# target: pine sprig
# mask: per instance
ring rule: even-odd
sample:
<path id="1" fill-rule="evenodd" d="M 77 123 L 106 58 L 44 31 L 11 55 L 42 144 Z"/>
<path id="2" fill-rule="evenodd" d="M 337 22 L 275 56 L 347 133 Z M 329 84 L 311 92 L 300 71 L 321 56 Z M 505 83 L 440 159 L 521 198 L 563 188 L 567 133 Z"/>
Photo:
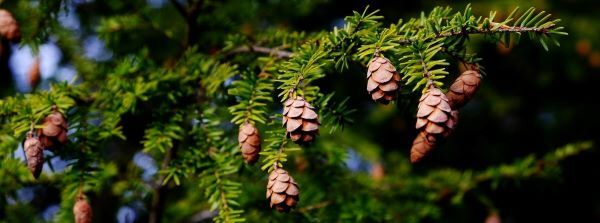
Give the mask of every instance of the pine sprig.
<path id="1" fill-rule="evenodd" d="M 236 199 L 241 193 L 241 184 L 232 180 L 230 176 L 238 172 L 238 168 L 237 161 L 233 158 L 232 154 L 222 150 L 220 151 L 214 151 L 210 156 L 213 161 L 213 165 L 203 172 L 200 177 L 201 177 L 200 185 L 204 190 L 204 194 L 210 204 L 210 211 L 218 210 L 219 214 L 213 220 L 216 222 L 230 223 L 237 222 L 242 222 L 246 220 L 241 215 L 243 211 L 234 208 L 240 206 Z"/>
<path id="2" fill-rule="evenodd" d="M 277 87 L 280 91 L 279 96 L 283 102 L 284 101 L 291 97 L 302 96 L 308 101 L 315 99 L 315 98 L 318 93 L 318 87 L 309 87 L 309 84 L 314 81 L 325 76 L 323 68 L 332 61 L 328 58 L 328 52 L 322 43 L 316 43 L 303 45 L 290 59 L 282 64 L 282 69 L 279 74 L 276 81 L 281 84 Z"/>
<path id="3" fill-rule="evenodd" d="M 375 10 L 370 13 L 367 6 L 364 11 L 361 13 L 354 11 L 352 16 L 345 17 L 345 25 L 340 29 L 334 27 L 333 31 L 329 33 L 327 37 L 331 44 L 330 55 L 335 63 L 335 67 L 339 70 L 348 69 L 350 62 L 362 40 L 364 42 L 366 37 L 374 33 L 375 29 L 380 26 L 380 21 L 383 17 L 379 15 L 378 16 L 379 10 Z"/>
<path id="4" fill-rule="evenodd" d="M 229 107 L 229 111 L 233 116 L 231 122 L 239 125 L 243 123 L 266 123 L 269 111 L 268 103 L 272 102 L 271 92 L 274 88 L 271 80 L 267 78 L 261 78 L 254 74 L 249 73 L 245 73 L 240 80 L 234 81 L 228 91 L 229 95 L 235 96 L 239 103 Z"/>
<path id="5" fill-rule="evenodd" d="M 270 172 L 274 170 L 275 166 L 279 168 L 283 168 L 283 164 L 288 161 L 287 160 L 288 155 L 287 152 L 299 151 L 301 149 L 289 142 L 289 139 L 287 138 L 285 129 L 278 127 L 282 124 L 277 121 L 273 121 L 268 124 L 273 130 L 266 131 L 266 135 L 265 140 L 266 144 L 260 154 L 263 157 L 261 169 Z"/>
<path id="6" fill-rule="evenodd" d="M 357 110 L 355 109 L 349 108 L 348 104 L 349 96 L 343 100 L 339 102 L 331 101 L 335 93 L 331 93 L 326 95 L 321 95 L 315 104 L 319 111 L 319 115 L 322 126 L 327 126 L 329 129 L 329 133 L 332 134 L 338 130 L 343 129 L 346 125 L 354 123 L 354 121 L 351 116 Z"/>
<path id="7" fill-rule="evenodd" d="M 410 53 L 401 58 L 401 63 L 402 71 L 408 78 L 405 85 L 409 85 L 415 83 L 412 90 L 415 91 L 421 88 L 424 92 L 430 85 L 435 85 L 436 87 L 440 87 L 444 84 L 438 80 L 444 78 L 448 73 L 444 68 L 450 64 L 443 59 L 433 59 L 442 49 L 443 44 L 439 40 L 427 43 L 416 43 L 410 46 L 409 45 Z"/>

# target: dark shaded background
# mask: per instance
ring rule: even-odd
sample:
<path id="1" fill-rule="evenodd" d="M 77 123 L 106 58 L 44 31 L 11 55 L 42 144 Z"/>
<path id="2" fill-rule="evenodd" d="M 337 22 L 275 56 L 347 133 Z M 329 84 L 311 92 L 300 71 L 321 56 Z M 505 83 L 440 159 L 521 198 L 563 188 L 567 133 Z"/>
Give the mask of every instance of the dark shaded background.
<path id="1" fill-rule="evenodd" d="M 423 163 L 414 167 L 414 171 L 425 173 L 428 169 L 448 167 L 481 170 L 488 166 L 505 163 L 532 153 L 540 155 L 566 144 L 586 140 L 598 140 L 600 122 L 598 85 L 600 76 L 600 2 L 595 0 L 529 1 L 492 0 L 488 1 L 472 1 L 475 14 L 486 15 L 491 9 L 508 14 L 516 5 L 524 9 L 532 5 L 551 13 L 562 21 L 569 35 L 560 39 L 561 47 L 551 47 L 548 53 L 538 44 L 523 38 L 520 44 L 507 48 L 484 41 L 475 36 L 470 48 L 484 59 L 482 63 L 487 72 L 479 93 L 461 112 L 460 126 L 444 146 L 435 150 Z M 222 46 L 223 33 L 232 32 L 255 33 L 268 26 L 281 26 L 294 30 L 319 31 L 342 25 L 342 19 L 353 10 L 362 11 L 366 5 L 381 12 L 390 23 L 416 16 L 423 10 L 427 11 L 437 5 L 448 5 L 458 9 L 463 8 L 467 3 L 454 1 L 224 1 L 221 5 L 206 10 L 206 14 L 200 15 L 197 41 L 201 50 L 208 52 Z M 500 185 L 496 191 L 486 191 L 506 222 L 600 222 L 600 216 L 600 154 L 597 149 L 566 160 L 562 177 L 554 181 L 530 180 L 517 187 Z M 380 154 L 401 152 L 407 155 L 415 133 L 413 128 L 415 108 L 399 102 L 394 108 L 375 105 L 363 91 L 364 79 L 362 67 L 353 64 L 347 73 L 330 75 L 319 82 L 325 92 L 334 90 L 351 98 L 350 104 L 359 110 L 354 116 L 357 122 L 345 130 L 371 139 L 383 149 Z M 77 30 L 81 40 L 94 36 L 100 17 L 138 10 L 148 3 L 157 5 L 149 9 L 155 20 L 181 27 L 181 20 L 167 1 L 75 1 L 69 8 L 80 24 Z M 98 47 L 110 54 L 102 58 L 89 57 L 101 63 L 109 63 L 114 58 L 136 52 L 142 47 L 150 48 L 156 61 L 165 61 L 180 44 L 166 39 L 158 31 L 137 34 L 131 33 L 122 36 L 121 41 L 129 44 L 105 42 Z M 467 197 L 463 206 L 448 205 L 444 210 L 442 222 L 481 222 L 488 213 Z M 14 62 L 12 74 L 8 75 L 0 68 L 1 97 L 19 91 L 28 91 L 27 87 L 18 88 L 16 83 L 22 73 L 14 72 L 16 66 L 27 66 L 28 58 Z M 47 87 L 49 82 L 64 79 L 59 69 L 44 71 L 42 89 Z M 64 56 L 58 63 L 58 67 L 69 67 L 71 62 Z M 387 163 L 385 157 L 380 157 L 388 169 L 394 169 L 394 163 Z M 404 96 L 400 100 L 415 104 L 415 98 Z M 131 129 L 129 135 L 141 134 L 138 129 Z M 13 45 L 13 51 L 24 50 Z M 452 66 L 453 72 L 458 72 L 458 66 Z M 89 44 L 82 40 L 81 45 Z"/>

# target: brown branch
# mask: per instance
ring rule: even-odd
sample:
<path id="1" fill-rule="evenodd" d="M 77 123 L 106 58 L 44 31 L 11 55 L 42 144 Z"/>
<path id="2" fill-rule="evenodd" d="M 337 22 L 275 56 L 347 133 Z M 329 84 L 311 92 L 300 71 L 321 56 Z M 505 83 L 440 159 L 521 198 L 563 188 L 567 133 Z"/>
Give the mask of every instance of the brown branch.
<path id="1" fill-rule="evenodd" d="M 438 33 L 438 34 L 427 37 L 424 39 L 429 39 L 444 38 L 454 36 L 463 36 L 473 34 L 492 34 L 509 32 L 513 32 L 517 33 L 526 32 L 547 33 L 550 27 L 541 28 L 531 27 L 509 26 L 503 25 L 495 29 L 485 29 L 481 28 L 474 30 L 468 30 L 464 29 L 460 31 L 454 31 Z M 406 39 L 401 39 L 397 42 L 400 44 L 410 44 L 415 42 L 418 40 L 415 38 L 410 38 Z"/>
<path id="2" fill-rule="evenodd" d="M 275 56 L 278 58 L 287 58 L 291 57 L 293 53 L 289 51 L 281 50 L 280 50 L 276 48 L 271 48 L 259 46 L 242 46 L 230 51 L 226 53 L 226 56 L 230 56 L 235 54 L 249 52 L 254 52 L 266 54 Z"/>

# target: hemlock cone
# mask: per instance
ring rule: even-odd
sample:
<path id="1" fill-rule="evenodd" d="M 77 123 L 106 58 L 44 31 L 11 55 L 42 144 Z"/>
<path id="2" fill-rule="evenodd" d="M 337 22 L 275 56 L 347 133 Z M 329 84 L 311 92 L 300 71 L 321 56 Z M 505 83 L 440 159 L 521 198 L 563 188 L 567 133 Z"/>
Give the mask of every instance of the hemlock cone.
<path id="1" fill-rule="evenodd" d="M 421 160 L 425 155 L 435 147 L 437 138 L 432 135 L 430 135 L 423 131 L 420 131 L 416 137 L 415 138 L 411 149 L 410 156 L 411 162 L 417 162 Z"/>
<path id="2" fill-rule="evenodd" d="M 30 86 L 32 88 L 38 85 L 40 81 L 41 76 L 40 69 L 40 60 L 38 56 L 34 61 L 30 68 L 28 72 L 28 82 Z"/>
<path id="3" fill-rule="evenodd" d="M 73 214 L 75 219 L 75 223 L 90 223 L 92 222 L 93 212 L 92 214 L 92 209 L 86 198 L 80 195 L 77 199 L 77 200 L 73 207 Z"/>
<path id="4" fill-rule="evenodd" d="M 455 127 L 456 119 L 452 118 L 452 111 L 447 98 L 442 92 L 442 91 L 436 88 L 430 88 L 420 99 L 418 107 L 416 126 L 415 127 L 421 132 L 415 140 L 411 149 L 411 162 L 418 162 L 430 149 L 434 147 L 440 138 L 449 134 L 448 132 Z M 423 145 L 424 141 L 428 146 Z"/>
<path id="5" fill-rule="evenodd" d="M 367 61 L 366 91 L 376 103 L 388 104 L 399 99 L 398 90 L 409 85 L 412 88 L 401 93 L 405 96 L 424 93 L 419 101 L 416 128 L 418 132 L 411 149 L 410 161 L 417 162 L 452 133 L 458 121 L 458 109 L 472 99 L 481 81 L 478 63 L 483 59 L 471 52 L 470 35 L 483 35 L 496 43 L 508 45 L 517 35 L 539 40 L 546 49 L 546 42 L 558 44 L 554 35 L 566 35 L 549 15 L 531 8 L 524 13 L 503 14 L 495 19 L 496 11 L 482 18 L 469 6 L 455 14 L 449 7 L 437 7 L 421 16 L 388 24 L 378 10 L 367 9 L 344 18 L 343 26 L 332 31 L 303 32 L 295 29 L 298 24 L 289 21 L 315 15 L 309 11 L 332 4 L 240 4 L 234 1 L 205 4 L 204 0 L 170 1 L 168 4 L 103 4 L 100 1 L 8 1 L 10 12 L 0 9 L 0 93 L 21 91 L 19 78 L 12 62 L 6 61 L 21 57 L 13 43 L 22 39 L 21 47 L 32 52 L 50 46 L 57 48 L 57 78 L 49 77 L 47 86 L 36 88 L 40 81 L 40 63 L 38 58 L 27 74 L 33 91 L 0 99 L 0 175 L 9 176 L 0 183 L 3 196 L 18 194 L 21 187 L 45 187 L 34 191 L 43 202 L 29 202 L 27 206 L 3 202 L 6 198 L 0 197 L 0 218 L 38 221 L 41 215 L 31 215 L 34 210 L 45 210 L 49 204 L 62 203 L 53 221 L 87 223 L 92 221 L 92 203 L 83 195 L 84 187 L 93 197 L 110 198 L 93 202 L 98 222 L 112 222 L 119 207 L 136 204 L 132 221 L 147 220 L 149 222 L 211 221 L 204 218 L 214 217 L 213 222 L 323 221 L 433 221 L 447 218 L 444 204 L 456 193 L 486 198 L 489 190 L 477 190 L 489 186 L 489 180 L 525 179 L 532 176 L 549 176 L 539 162 L 556 164 L 564 158 L 594 146 L 587 142 L 569 145 L 533 163 L 529 158 L 479 171 L 469 169 L 435 169 L 422 173 L 413 172 L 403 156 L 389 156 L 389 148 L 370 145 L 403 126 L 403 117 L 395 115 L 401 111 L 388 107 L 366 105 L 353 97 L 353 84 L 348 74 L 343 79 L 332 75 L 341 73 L 356 74 L 356 66 Z M 271 211 L 252 210 L 256 179 L 260 168 L 268 177 L 266 196 L 271 208 L 284 213 L 297 207 L 298 213 L 286 218 Z M 69 166 L 38 182 L 31 182 L 29 170 L 37 179 L 44 163 L 44 149 L 62 148 L 52 151 L 52 158 Z M 354 122 L 353 117 L 363 118 L 349 133 L 323 138 L 323 141 L 302 149 L 288 142 L 292 141 L 303 146 L 313 142 L 323 126 L 332 133 Z M 316 188 L 304 189 L 305 205 L 299 204 L 299 186 L 284 168 L 292 164 L 298 172 L 293 175 Z M 267 145 L 262 153 L 263 163 L 249 172 L 249 167 L 240 167 L 238 152 L 249 165 L 258 161 L 261 152 L 261 133 L 256 125 L 260 122 Z M 464 63 L 474 70 L 461 73 L 456 80 L 449 80 L 447 74 L 452 62 Z M 303 12 L 298 14 L 286 14 L 284 20 L 264 23 L 263 11 Z M 278 120 L 271 120 L 283 96 L 283 124 L 286 131 L 284 136 Z M 89 36 L 107 53 L 88 55 Z M 28 171 L 13 151 L 23 141 Z M 363 177 L 362 164 L 373 161 L 370 179 Z M 383 163 L 394 162 L 400 170 L 386 173 Z M 61 75 L 64 68 L 74 71 L 80 79 L 69 81 L 71 75 Z M 144 174 L 147 164 L 153 161 L 155 174 Z M 236 131 L 228 121 L 238 126 L 238 147 L 232 141 Z M 474 219 L 482 216 L 476 213 L 472 218 L 451 214 L 451 218 Z M 450 88 L 436 89 L 448 81 L 454 81 Z M 471 202 L 457 195 L 453 202 Z M 482 208 L 494 209 L 493 199 Z M 347 160 L 360 164 L 357 172 Z M 72 133 L 68 138 L 67 113 Z M 388 202 L 401 197 L 400 205 Z M 64 14 L 73 11 L 66 24 Z M 255 205 L 254 209 L 264 209 L 266 205 Z M 364 69 L 358 69 L 358 75 L 364 75 Z M 319 112 L 307 100 L 321 108 Z M 402 107 L 413 102 L 403 100 Z M 555 172 L 558 164 L 548 170 Z M 432 187 L 430 181 L 440 182 Z"/>
<path id="6" fill-rule="evenodd" d="M 389 102 L 394 100 L 397 96 L 397 91 L 400 85 L 401 76 L 399 74 L 396 69 L 388 59 L 380 56 L 375 56 L 370 62 L 368 66 L 367 79 L 367 90 L 371 96 L 374 101 L 384 104 L 389 104 Z"/>
<path id="7" fill-rule="evenodd" d="M 261 145 L 259 132 L 257 128 L 252 124 L 248 123 L 242 125 L 239 129 L 238 138 L 239 146 L 241 150 L 242 155 L 246 163 L 251 164 L 255 163 L 259 158 L 259 153 L 261 150 Z"/>
<path id="8" fill-rule="evenodd" d="M 450 104 L 453 109 L 457 109 L 463 107 L 466 103 L 472 99 L 479 87 L 481 80 L 481 76 L 478 71 L 474 70 L 467 70 L 460 75 L 453 83 L 450 87 L 448 93 L 447 91 L 447 96 L 449 100 Z"/>
<path id="9" fill-rule="evenodd" d="M 271 172 L 268 179 L 266 198 L 269 199 L 271 208 L 274 208 L 280 212 L 288 212 L 290 209 L 295 207 L 299 199 L 299 189 L 298 185 L 294 180 L 288 173 L 288 172 L 282 169 L 276 169 Z"/>
<path id="10" fill-rule="evenodd" d="M 40 140 L 44 146 L 49 149 L 53 149 L 60 145 L 65 145 L 68 141 L 68 135 L 67 137 L 68 130 L 68 126 L 67 121 L 61 113 L 57 109 L 54 105 L 53 112 L 44 118 L 43 127 L 38 132 Z"/>
<path id="11" fill-rule="evenodd" d="M 0 38 L 5 38 L 10 41 L 13 42 L 17 42 L 20 40 L 21 36 L 20 30 L 19 26 L 17 22 L 14 18 L 11 13 L 6 10 L 2 9 L 0 9 Z"/>
<path id="12" fill-rule="evenodd" d="M 28 169 L 33 175 L 35 179 L 38 179 L 43 167 L 44 162 L 43 149 L 42 143 L 38 139 L 36 136 L 35 138 L 31 132 L 28 134 L 23 146 L 24 147 L 27 164 Z"/>
<path id="13" fill-rule="evenodd" d="M 320 122 L 319 122 L 317 113 L 313 110 L 316 109 L 312 106 L 301 97 L 297 97 L 296 99 L 289 99 L 284 103 L 283 118 L 283 125 L 286 127 L 287 135 L 290 139 L 298 144 L 304 144 L 312 142 L 315 138 L 319 131 Z"/>

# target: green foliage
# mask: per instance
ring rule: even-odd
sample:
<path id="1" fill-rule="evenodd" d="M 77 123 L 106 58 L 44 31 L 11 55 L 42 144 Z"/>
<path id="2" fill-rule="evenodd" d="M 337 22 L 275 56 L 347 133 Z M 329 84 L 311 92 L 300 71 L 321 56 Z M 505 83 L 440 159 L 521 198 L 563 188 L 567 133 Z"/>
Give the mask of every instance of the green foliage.
<path id="1" fill-rule="evenodd" d="M 148 215 L 164 216 L 157 221 L 189 222 L 203 211 L 213 213 L 215 222 L 418 222 L 444 219 L 445 200 L 458 207 L 470 196 L 478 197 L 487 208 L 494 209 L 483 189 L 495 190 L 508 183 L 536 178 L 551 179 L 561 175 L 561 161 L 591 149 L 592 142 L 573 143 L 541 157 L 529 155 L 510 163 L 478 169 L 438 168 L 414 171 L 401 149 L 391 150 L 377 144 L 366 132 L 384 132 L 369 122 L 385 122 L 396 111 L 393 105 L 357 119 L 356 113 L 372 109 L 326 84 L 327 80 L 356 88 L 349 80 L 360 70 L 360 78 L 364 78 L 364 66 L 377 54 L 388 58 L 402 75 L 402 84 L 413 91 L 401 91 L 404 102 L 412 106 L 409 98 L 432 86 L 442 88 L 450 80 L 451 62 L 481 65 L 482 59 L 471 51 L 470 36 L 481 35 L 489 41 L 507 46 L 525 34 L 548 50 L 548 43 L 558 44 L 556 37 L 567 34 L 549 14 L 529 9 L 519 15 L 517 8 L 506 18 L 498 19 L 494 10 L 486 18 L 475 15 L 470 5 L 458 12 L 449 7 L 435 7 L 428 13 L 423 12 L 417 17 L 387 25 L 379 10 L 366 9 L 346 17 L 344 26 L 330 31 L 301 32 L 282 25 L 263 25 L 265 21 L 245 20 L 264 11 L 302 13 L 319 6 L 319 1 L 302 1 L 291 4 L 278 1 L 221 2 L 217 1 L 172 1 L 164 6 L 147 6 L 144 1 L 99 1 L 66 8 L 72 1 L 19 2 L 6 3 L 23 26 L 23 45 L 36 49 L 41 42 L 54 41 L 66 55 L 62 58 L 78 70 L 77 79 L 69 83 L 52 81 L 48 90 L 37 90 L 0 99 L 0 216 L 8 222 L 25 217 L 25 221 L 43 221 L 32 214 L 40 211 L 20 202 L 10 204 L 20 189 L 36 186 L 52 188 L 61 194 L 52 202 L 60 202 L 60 209 L 53 222 L 73 222 L 72 206 L 79 192 L 86 194 L 102 215 L 95 216 L 100 221 L 113 221 L 116 208 L 123 206 L 141 206 L 136 212 L 143 220 Z M 45 152 L 48 168 L 36 182 L 18 156 L 27 131 L 41 129 L 41 120 L 50 113 L 54 104 L 69 120 L 69 142 L 58 150 Z M 322 127 L 317 142 L 308 146 L 298 146 L 289 140 L 280 120 L 281 102 L 301 96 L 316 107 Z M 290 214 L 274 214 L 264 199 L 265 178 L 275 167 L 286 168 L 302 186 L 300 205 Z M 252 123 L 258 127 L 263 138 L 261 160 L 257 166 L 243 165 L 237 142 L 238 125 Z M 87 34 L 98 36 L 115 55 L 105 61 L 97 61 L 84 56 L 81 43 Z M 71 8 L 80 13 L 82 26 L 79 35 L 57 21 L 57 14 Z M 387 172 L 378 179 L 364 170 L 363 165 L 373 168 L 375 164 L 388 165 Z M 389 141 L 399 141 L 392 131 L 378 136 Z M 405 129 L 407 121 L 394 118 L 392 126 Z M 148 176 L 143 164 L 152 163 L 157 170 Z M 347 162 L 368 162 L 356 169 L 348 169 Z M 356 121 L 360 129 L 341 132 Z M 89 12 L 85 6 L 106 11 L 99 14 Z M 67 166 L 60 170 L 53 167 L 57 160 Z M 146 161 L 134 160 L 139 156 L 148 157 Z"/>
<path id="2" fill-rule="evenodd" d="M 443 45 L 439 40 L 427 43 L 415 43 L 409 47 L 411 53 L 401 58 L 402 73 L 406 74 L 408 78 L 406 83 L 408 85 L 414 82 L 413 91 L 422 88 L 424 92 L 432 84 L 437 87 L 441 87 L 443 83 L 437 80 L 443 79 L 448 74 L 444 66 L 450 65 L 443 59 L 434 60 L 434 58 L 441 50 Z"/>
<path id="3" fill-rule="evenodd" d="M 239 80 L 233 82 L 228 92 L 231 95 L 237 97 L 239 104 L 229 107 L 229 111 L 233 116 L 232 122 L 239 125 L 243 123 L 266 123 L 269 111 L 268 108 L 268 104 L 272 102 L 271 93 L 273 86 L 269 78 L 264 77 L 260 78 L 251 73 L 247 73 Z"/>

